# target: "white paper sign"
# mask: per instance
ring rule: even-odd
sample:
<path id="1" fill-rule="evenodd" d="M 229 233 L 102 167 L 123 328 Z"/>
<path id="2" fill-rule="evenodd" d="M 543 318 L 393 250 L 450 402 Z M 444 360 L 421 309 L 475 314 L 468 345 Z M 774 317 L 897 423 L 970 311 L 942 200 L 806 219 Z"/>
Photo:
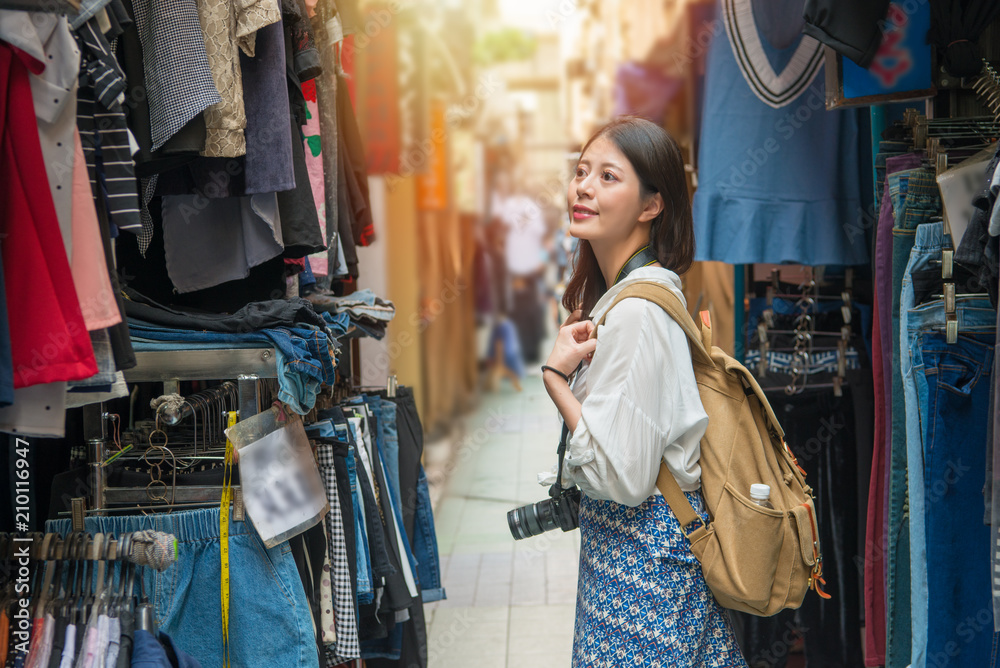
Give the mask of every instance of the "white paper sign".
<path id="1" fill-rule="evenodd" d="M 957 249 L 960 245 L 975 210 L 973 200 L 983 191 L 986 184 L 986 170 L 994 152 L 993 148 L 980 152 L 941 174 L 937 179 L 942 199 L 944 217 L 946 218 L 951 229 L 953 246 Z"/>
<path id="2" fill-rule="evenodd" d="M 263 542 L 269 548 L 305 531 L 319 523 L 329 510 L 327 495 L 300 418 L 291 418 L 287 424 L 239 450 L 240 482 L 247 512 Z"/>

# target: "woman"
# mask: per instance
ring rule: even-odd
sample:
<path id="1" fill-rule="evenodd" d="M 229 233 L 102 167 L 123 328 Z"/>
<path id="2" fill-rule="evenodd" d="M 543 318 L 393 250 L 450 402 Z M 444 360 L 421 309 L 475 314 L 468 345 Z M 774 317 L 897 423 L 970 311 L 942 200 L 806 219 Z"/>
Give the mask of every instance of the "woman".
<path id="1" fill-rule="evenodd" d="M 585 146 L 567 194 L 571 235 L 579 239 L 577 265 L 562 302 L 573 313 L 562 327 L 543 371 L 545 386 L 571 432 L 564 475 L 584 492 L 580 508 L 581 555 L 573 657 L 573 666 L 745 667 L 726 613 L 715 601 L 674 515 L 654 485 L 662 459 L 697 510 L 708 519 L 700 491 L 699 444 L 708 422 L 695 381 L 687 339 L 681 328 L 660 307 L 641 299 L 625 299 L 612 310 L 592 340 L 593 321 L 581 319 L 584 312 L 597 322 L 623 287 L 638 280 L 659 282 L 681 296 L 680 274 L 689 267 L 694 249 L 692 219 L 680 150 L 663 129 L 648 121 L 624 117 L 600 129 Z M 565 378 L 577 370 L 571 386 Z"/>

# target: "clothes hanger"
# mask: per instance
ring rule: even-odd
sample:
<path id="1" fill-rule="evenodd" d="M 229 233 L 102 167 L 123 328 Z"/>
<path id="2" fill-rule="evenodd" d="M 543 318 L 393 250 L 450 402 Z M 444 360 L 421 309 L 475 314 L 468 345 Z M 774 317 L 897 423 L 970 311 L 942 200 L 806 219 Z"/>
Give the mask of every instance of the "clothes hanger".
<path id="1" fill-rule="evenodd" d="M 145 589 L 145 577 L 139 578 L 140 595 L 140 599 L 135 609 L 135 618 L 136 628 L 144 630 L 156 635 L 156 626 L 152 607 Z"/>

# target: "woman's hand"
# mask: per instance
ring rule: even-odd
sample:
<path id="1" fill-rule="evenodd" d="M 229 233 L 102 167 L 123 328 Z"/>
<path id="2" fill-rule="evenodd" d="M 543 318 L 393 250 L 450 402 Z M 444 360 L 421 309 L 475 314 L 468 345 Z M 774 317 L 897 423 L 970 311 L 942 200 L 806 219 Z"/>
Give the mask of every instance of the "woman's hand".
<path id="1" fill-rule="evenodd" d="M 545 364 L 554 368 L 567 375 L 572 373 L 583 359 L 591 357 L 596 348 L 597 340 L 590 337 L 595 326 L 593 322 L 588 320 L 582 320 L 582 310 L 576 310 L 567 319 L 560 328 L 554 347 Z"/>

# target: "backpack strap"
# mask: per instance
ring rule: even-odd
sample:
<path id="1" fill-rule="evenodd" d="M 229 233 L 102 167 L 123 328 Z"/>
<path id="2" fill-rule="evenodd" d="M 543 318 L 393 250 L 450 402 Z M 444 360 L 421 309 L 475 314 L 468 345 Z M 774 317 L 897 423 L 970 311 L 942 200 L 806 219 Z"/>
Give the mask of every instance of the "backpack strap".
<path id="1" fill-rule="evenodd" d="M 708 529 L 705 523 L 695 510 L 663 460 L 661 459 L 656 485 L 679 522 L 682 531 L 692 544 L 701 539 Z"/>
<path id="2" fill-rule="evenodd" d="M 605 313 L 596 324 L 590 338 L 597 338 L 597 327 L 603 323 L 609 313 L 620 301 L 630 298 L 641 298 L 660 306 L 682 329 L 690 341 L 693 357 L 697 357 L 706 364 L 714 367 L 715 365 L 701 333 L 699 333 L 696 324 L 678 297 L 668 288 L 658 283 L 650 281 L 639 281 L 624 288 L 615 298 Z M 710 343 L 710 329 L 707 334 Z"/>

